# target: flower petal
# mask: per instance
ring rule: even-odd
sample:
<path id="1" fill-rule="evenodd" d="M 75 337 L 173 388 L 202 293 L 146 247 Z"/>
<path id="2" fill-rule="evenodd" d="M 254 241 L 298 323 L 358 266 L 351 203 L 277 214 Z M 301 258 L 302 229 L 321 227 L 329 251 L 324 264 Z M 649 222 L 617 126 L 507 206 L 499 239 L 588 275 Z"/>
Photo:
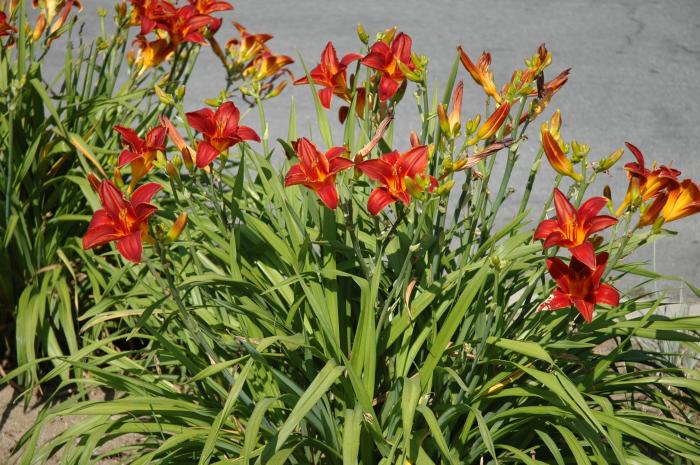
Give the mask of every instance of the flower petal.
<path id="1" fill-rule="evenodd" d="M 290 169 L 285 178 L 285 186 L 287 187 L 298 184 L 301 184 L 307 181 L 307 176 L 303 171 L 300 164 L 294 164 Z"/>
<path id="2" fill-rule="evenodd" d="M 379 89 L 379 98 L 382 103 L 395 95 L 401 84 L 388 77 L 382 76 L 380 80 Z"/>
<path id="3" fill-rule="evenodd" d="M 401 157 L 400 163 L 401 171 L 404 175 L 414 179 L 418 174 L 422 174 L 427 167 L 428 161 L 428 147 L 424 145 L 420 146 L 417 146 L 404 153 Z"/>
<path id="4" fill-rule="evenodd" d="M 573 299 L 573 303 L 574 305 L 587 323 L 591 323 L 592 322 L 595 303 L 588 301 L 584 299 Z"/>
<path id="5" fill-rule="evenodd" d="M 124 258 L 134 263 L 140 263 L 142 254 L 142 247 L 141 230 L 137 230 L 117 241 L 117 248 Z"/>
<path id="6" fill-rule="evenodd" d="M 569 297 L 558 289 L 555 289 L 551 295 L 543 302 L 537 307 L 537 311 L 548 310 L 558 310 L 558 309 L 570 307 L 572 303 Z"/>
<path id="7" fill-rule="evenodd" d="M 125 199 L 123 194 L 110 180 L 103 180 L 101 184 L 98 192 L 102 205 L 111 216 L 118 217 L 121 211 L 128 208 L 128 204 Z"/>
<path id="8" fill-rule="evenodd" d="M 612 307 L 617 307 L 619 304 L 619 292 L 613 287 L 607 284 L 601 284 L 595 294 L 597 304 L 601 304 L 608 305 Z"/>
<path id="9" fill-rule="evenodd" d="M 392 165 L 389 164 L 383 159 L 377 159 L 367 160 L 357 165 L 358 169 L 370 178 L 378 181 L 383 182 L 387 179 L 391 178 L 393 174 Z"/>
<path id="10" fill-rule="evenodd" d="M 146 183 L 135 190 L 131 196 L 130 202 L 131 200 L 132 205 L 137 206 L 142 203 L 150 203 L 150 202 L 154 195 L 162 189 L 161 185 L 157 183 Z"/>
<path id="11" fill-rule="evenodd" d="M 572 223 L 575 221 L 576 211 L 572 204 L 568 200 L 564 194 L 556 187 L 554 190 L 554 203 L 558 221 L 563 224 Z"/>
<path id="12" fill-rule="evenodd" d="M 385 190 L 382 188 L 376 188 L 370 195 L 368 201 L 368 210 L 372 215 L 376 216 L 380 212 L 388 205 L 394 202 L 396 199 L 392 196 Z"/>
<path id="13" fill-rule="evenodd" d="M 605 197 L 597 196 L 598 197 L 593 197 L 585 201 L 579 208 L 577 214 L 579 221 L 583 222 L 590 218 L 591 218 L 598 214 L 603 207 L 607 204 L 607 200 Z"/>
<path id="14" fill-rule="evenodd" d="M 322 106 L 327 109 L 330 109 L 331 105 L 331 102 L 333 94 L 333 88 L 328 87 L 323 89 L 318 92 L 319 99 Z"/>
<path id="15" fill-rule="evenodd" d="M 587 235 L 604 230 L 611 226 L 616 224 L 618 221 L 617 219 L 611 216 L 605 215 L 597 216 L 589 219 L 584 223 L 584 227 Z"/>
<path id="16" fill-rule="evenodd" d="M 559 224 L 557 220 L 553 219 L 546 219 L 541 222 L 538 226 L 534 234 L 534 239 L 536 240 L 545 239 L 554 232 L 558 230 Z"/>
<path id="17" fill-rule="evenodd" d="M 204 141 L 200 141 L 197 146 L 196 157 L 196 166 L 199 168 L 203 168 L 209 165 L 215 158 L 219 156 L 220 152 L 211 145 Z"/>
<path id="18" fill-rule="evenodd" d="M 256 142 L 260 142 L 260 138 L 258 134 L 251 128 L 246 126 L 239 126 L 237 131 L 237 135 L 241 140 L 246 141 L 251 140 Z"/>
<path id="19" fill-rule="evenodd" d="M 584 243 L 570 249 L 573 257 L 580 262 L 592 270 L 596 270 L 596 260 L 595 251 L 592 242 L 584 242 Z"/>
<path id="20" fill-rule="evenodd" d="M 213 135 L 216 129 L 215 125 L 213 121 L 214 113 L 210 108 L 204 108 L 197 111 L 186 113 L 186 115 L 189 125 L 194 129 L 203 134 L 209 135 Z"/>
<path id="21" fill-rule="evenodd" d="M 325 205 L 330 209 L 335 210 L 338 205 L 338 194 L 334 182 L 329 182 L 316 191 L 318 196 Z"/>

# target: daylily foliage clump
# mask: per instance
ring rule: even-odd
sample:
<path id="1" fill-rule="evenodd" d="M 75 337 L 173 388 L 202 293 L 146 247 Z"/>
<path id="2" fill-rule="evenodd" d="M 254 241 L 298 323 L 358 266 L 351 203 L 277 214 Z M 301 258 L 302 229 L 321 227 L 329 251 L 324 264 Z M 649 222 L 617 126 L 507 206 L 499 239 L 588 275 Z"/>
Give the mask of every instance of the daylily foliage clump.
<path id="1" fill-rule="evenodd" d="M 502 82 L 493 72 L 488 51 L 473 61 L 474 42 L 455 47 L 452 74 L 429 79 L 429 59 L 407 32 L 392 27 L 371 37 L 360 25 L 357 48 L 338 51 L 331 40 L 318 44 L 321 59 L 309 63 L 270 51 L 270 33 L 252 33 L 235 21 L 236 36 L 221 46 L 222 14 L 231 14 L 232 2 L 208 0 L 133 0 L 116 4 L 117 52 L 102 48 L 106 64 L 124 62 L 130 79 L 121 92 L 109 79 L 87 103 L 44 92 L 41 74 L 31 77 L 33 93 L 14 97 L 19 104 L 37 102 L 50 108 L 51 119 L 40 127 L 15 112 L 8 126 L 29 135 L 20 141 L 0 131 L 12 151 L 13 173 L 37 177 L 18 184 L 24 189 L 40 181 L 52 208 L 31 221 L 27 216 L 41 205 L 19 189 L 8 207 L 6 234 L 16 256 L 27 252 L 30 234 L 15 237 L 35 223 L 39 243 L 55 224 L 72 224 L 69 234 L 51 236 L 50 244 L 60 244 L 54 262 L 30 275 L 39 282 L 21 293 L 17 306 L 42 312 L 17 314 L 18 341 L 35 328 L 46 335 L 47 358 L 32 357 L 0 380 L 56 386 L 64 397 L 46 405 L 16 447 L 24 463 L 44 463 L 59 454 L 63 464 L 86 464 L 108 459 L 134 464 L 410 464 L 587 463 L 682 464 L 700 461 L 698 370 L 681 357 L 697 359 L 700 317 L 664 314 L 666 297 L 623 277 L 644 277 L 659 285 L 662 277 L 633 260 L 636 249 L 671 234 L 666 225 L 700 211 L 700 189 L 674 166 L 650 164 L 632 143 L 602 158 L 586 143 L 565 139 L 561 112 L 550 105 L 569 85 L 570 69 L 551 71 L 555 57 L 543 44 Z M 307 91 L 316 111 L 316 125 L 299 124 L 293 103 L 285 137 L 272 138 L 263 106 L 284 89 L 287 77 Z M 226 78 L 205 102 L 184 103 L 186 84 L 201 46 L 210 48 L 225 66 Z M 23 8 L 0 17 L 0 36 L 12 47 L 34 46 Z M 45 2 L 45 22 L 64 22 L 43 37 L 45 45 L 70 28 L 70 15 L 80 2 Z M 54 437 L 43 436 L 47 421 L 75 414 L 82 419 Z M 605 174 L 629 183 L 627 192 L 598 187 L 595 180 Z M 24 152 L 58 159 L 47 166 L 14 161 Z M 395 121 L 414 109 L 408 133 L 399 133 Z M 465 87 L 476 84 L 480 90 L 478 102 L 465 102 Z M 63 355 L 55 325 L 63 327 L 71 350 Z M 544 205 L 530 198 L 539 185 L 546 192 Z M 510 176 L 519 169 L 529 176 L 515 187 Z M 96 387 L 114 393 L 105 399 L 91 397 Z M 24 264 L 34 271 L 33 254 Z"/>

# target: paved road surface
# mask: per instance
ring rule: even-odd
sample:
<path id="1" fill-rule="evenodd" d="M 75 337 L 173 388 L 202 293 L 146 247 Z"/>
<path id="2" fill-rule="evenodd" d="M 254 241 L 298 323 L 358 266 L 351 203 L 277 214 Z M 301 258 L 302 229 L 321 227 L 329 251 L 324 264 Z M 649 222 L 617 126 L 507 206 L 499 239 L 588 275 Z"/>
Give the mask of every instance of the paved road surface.
<path id="1" fill-rule="evenodd" d="M 699 132 L 700 104 L 700 0 L 655 1 L 651 0 L 608 1 L 578 0 L 551 2 L 540 0 L 498 0 L 486 2 L 397 0 L 393 1 L 329 1 L 239 0 L 231 17 L 247 26 L 251 32 L 269 32 L 276 35 L 270 44 L 275 51 L 295 56 L 300 53 L 312 67 L 326 42 L 333 39 L 340 54 L 358 49 L 355 27 L 361 22 L 370 33 L 395 25 L 412 36 L 415 51 L 430 56 L 430 78 L 444 84 L 454 59 L 456 45 L 462 44 L 473 57 L 485 49 L 493 53 L 493 68 L 498 86 L 544 41 L 554 54 L 553 72 L 568 67 L 574 68 L 569 83 L 556 98 L 555 105 L 561 109 L 564 121 L 563 135 L 590 144 L 594 157 L 607 155 L 628 140 L 636 144 L 650 158 L 681 169 L 685 175 L 700 180 Z M 655 264 L 657 271 L 677 274 L 700 284 L 700 215 L 671 224 L 679 236 L 657 245 Z M 300 131 L 313 125 L 314 118 L 308 89 L 302 86 L 286 92 L 266 108 L 273 136 L 286 134 L 290 95 L 296 97 Z M 204 98 L 214 96 L 223 83 L 223 73 L 211 51 L 205 50 L 188 91 L 188 108 L 198 108 Z M 395 139 L 400 148 L 406 148 L 408 130 L 418 127 L 413 99 L 405 98 L 398 115 Z M 483 96 L 462 69 L 460 77 L 466 79 L 465 114 L 483 111 Z M 516 189 L 522 185 L 538 140 L 534 132 L 523 150 L 522 161 L 512 183 Z M 623 196 L 627 183 L 620 165 L 605 182 L 611 184 L 616 200 Z M 541 203 L 549 193 L 551 176 L 542 175 L 532 202 Z M 94 15 L 98 4 L 111 10 L 112 0 L 85 1 L 86 15 Z M 648 248 L 638 256 L 639 260 L 654 260 L 652 248 Z M 225 38 L 232 32 L 228 24 L 220 33 Z M 257 118 L 249 118 L 247 123 L 257 127 Z M 513 212 L 516 206 L 505 204 Z"/>

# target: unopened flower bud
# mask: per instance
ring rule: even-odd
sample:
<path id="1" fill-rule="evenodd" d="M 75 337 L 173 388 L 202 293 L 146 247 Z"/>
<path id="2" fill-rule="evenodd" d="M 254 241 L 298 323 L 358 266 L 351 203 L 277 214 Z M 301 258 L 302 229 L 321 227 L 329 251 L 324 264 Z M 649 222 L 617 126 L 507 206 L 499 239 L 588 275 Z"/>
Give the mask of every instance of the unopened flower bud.
<path id="1" fill-rule="evenodd" d="M 179 172 L 172 162 L 167 162 L 165 167 L 167 175 L 172 179 L 175 180 L 179 180 L 180 179 Z"/>
<path id="2" fill-rule="evenodd" d="M 606 158 L 600 161 L 595 171 L 602 172 L 607 171 L 615 165 L 619 161 L 622 156 L 624 152 L 624 148 L 620 148 L 614 152 Z M 572 146 L 573 148 L 573 141 Z"/>
<path id="3" fill-rule="evenodd" d="M 163 91 L 161 87 L 157 85 L 155 87 L 155 92 L 160 102 L 166 105 L 171 105 L 175 104 L 175 102 L 172 96 Z"/>
<path id="4" fill-rule="evenodd" d="M 125 185 L 125 184 L 118 168 L 114 168 L 114 182 L 121 190 Z"/>
<path id="5" fill-rule="evenodd" d="M 289 81 L 283 81 L 265 96 L 266 100 L 267 99 L 273 98 L 279 95 L 286 86 L 288 82 Z"/>
<path id="6" fill-rule="evenodd" d="M 478 113 L 475 117 L 467 121 L 465 125 L 465 130 L 467 134 L 468 135 L 472 135 L 477 129 L 480 123 L 481 116 Z"/>
<path id="7" fill-rule="evenodd" d="M 412 147 L 415 147 L 420 145 L 420 141 L 418 136 L 416 132 L 412 130 L 410 133 L 410 138 L 409 136 L 411 148 Z"/>
<path id="8" fill-rule="evenodd" d="M 455 184 L 455 180 L 451 179 L 449 180 L 448 180 L 438 187 L 437 192 L 439 196 L 447 195 L 451 191 Z"/>
<path id="9" fill-rule="evenodd" d="M 32 40 L 36 42 L 42 35 L 47 25 L 47 21 L 44 12 L 42 12 L 37 19 L 35 26 L 32 33 Z"/>
<path id="10" fill-rule="evenodd" d="M 369 41 L 369 37 L 364 28 L 362 24 L 360 22 L 357 27 L 357 34 L 359 39 L 362 43 L 366 45 Z"/>
<path id="11" fill-rule="evenodd" d="M 185 211 L 179 215 L 174 223 L 167 233 L 167 240 L 170 242 L 177 240 L 180 235 L 186 226 L 188 221 L 188 215 Z"/>
<path id="12" fill-rule="evenodd" d="M 92 172 L 88 173 L 87 178 L 92 188 L 95 192 L 98 192 L 101 182 L 97 176 L 93 173 Z"/>
<path id="13" fill-rule="evenodd" d="M 185 95 L 186 91 L 186 87 L 183 85 L 182 85 L 178 87 L 175 92 L 175 97 L 176 97 L 178 101 L 182 101 Z"/>

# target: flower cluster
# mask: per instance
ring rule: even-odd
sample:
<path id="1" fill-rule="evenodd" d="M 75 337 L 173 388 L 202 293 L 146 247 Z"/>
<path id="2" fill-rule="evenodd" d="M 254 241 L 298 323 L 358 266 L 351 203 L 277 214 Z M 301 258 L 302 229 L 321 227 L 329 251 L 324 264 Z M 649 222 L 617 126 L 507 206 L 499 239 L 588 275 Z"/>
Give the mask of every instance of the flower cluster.
<path id="1" fill-rule="evenodd" d="M 131 25 L 140 26 L 140 33 L 135 41 L 139 48 L 139 53 L 136 62 L 141 72 L 148 68 L 157 66 L 169 58 L 182 43 L 207 44 L 207 38 L 211 39 L 221 26 L 222 20 L 210 15 L 215 12 L 233 9 L 232 5 L 225 1 L 201 0 L 189 0 L 189 3 L 179 7 L 167 0 L 132 0 Z M 152 33 L 156 36 L 153 40 L 147 37 Z"/>
<path id="2" fill-rule="evenodd" d="M 40 10 L 32 35 L 33 39 L 36 40 L 43 34 L 47 27 L 50 35 L 49 43 L 55 38 L 55 34 L 60 30 L 65 23 L 71 11 L 74 7 L 82 12 L 82 4 L 80 0 L 32 0 L 32 8 Z"/>
<path id="3" fill-rule="evenodd" d="M 226 45 L 226 54 L 215 44 L 214 49 L 224 65 L 228 73 L 228 82 L 244 80 L 248 83 L 240 88 L 245 95 L 263 99 L 278 96 L 287 85 L 287 81 L 276 82 L 286 74 L 291 75 L 287 67 L 295 61 L 289 56 L 276 54 L 271 51 L 267 43 L 274 36 L 263 33 L 253 34 L 248 32 L 246 28 L 237 22 L 232 23 L 238 31 L 239 37 L 229 40 Z"/>
<path id="4" fill-rule="evenodd" d="M 172 162 L 163 162 L 166 149 L 166 136 L 170 138 L 185 160 L 185 164 L 191 169 L 208 167 L 216 157 L 227 152 L 229 148 L 243 141 L 251 140 L 260 141 L 257 133 L 251 128 L 239 125 L 240 112 L 232 102 L 225 102 L 214 111 L 207 108 L 185 114 L 190 126 L 200 132 L 203 139 L 197 143 L 197 151 L 192 150 L 169 120 L 163 116 L 160 124 L 146 131 L 145 137 L 141 138 L 134 129 L 122 126 L 114 126 L 115 131 L 121 135 L 121 141 L 124 148 L 118 156 L 118 168 L 115 172 L 115 181 L 105 180 L 99 181 L 92 174 L 89 179 L 94 189 L 98 192 L 103 208 L 95 212 L 82 243 L 85 250 L 116 241 L 117 249 L 125 259 L 138 264 L 141 260 L 143 242 L 154 243 L 154 239 L 148 232 L 148 219 L 158 209 L 149 202 L 161 188 L 160 184 L 151 182 L 135 187 L 156 165 L 165 167 L 169 177 L 180 178 Z M 183 212 L 162 239 L 166 241 L 174 241 L 186 225 L 187 217 Z M 119 169 L 130 165 L 129 197 L 128 200 L 119 188 L 123 181 Z"/>
<path id="5" fill-rule="evenodd" d="M 642 212 L 639 220 L 638 227 L 654 225 L 658 228 L 664 223 L 673 221 L 700 212 L 700 190 L 695 182 L 689 179 L 680 180 L 681 171 L 662 165 L 658 168 L 648 169 L 645 165 L 645 160 L 641 151 L 630 143 L 625 143 L 637 161 L 625 165 L 629 180 L 629 186 L 624 200 L 615 213 L 619 216 L 632 208 L 639 206 Z"/>

